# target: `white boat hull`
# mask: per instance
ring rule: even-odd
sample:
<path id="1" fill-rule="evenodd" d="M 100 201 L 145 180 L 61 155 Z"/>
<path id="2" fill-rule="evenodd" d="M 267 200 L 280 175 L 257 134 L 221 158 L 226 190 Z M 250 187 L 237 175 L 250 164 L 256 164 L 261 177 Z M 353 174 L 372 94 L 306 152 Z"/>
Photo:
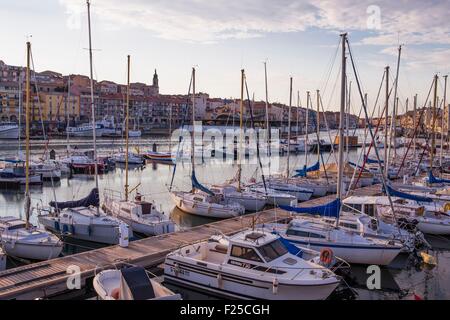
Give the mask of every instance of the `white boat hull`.
<path id="1" fill-rule="evenodd" d="M 432 223 L 425 221 L 419 221 L 417 228 L 422 232 L 427 234 L 438 235 L 450 235 L 450 225 L 448 224 Z"/>
<path id="2" fill-rule="evenodd" d="M 183 198 L 171 192 L 172 199 L 177 207 L 181 210 L 188 213 L 205 217 L 221 219 L 232 218 L 240 215 L 239 212 L 230 209 L 223 205 L 212 203 L 202 203 Z"/>
<path id="3" fill-rule="evenodd" d="M 16 242 L 9 240 L 4 240 L 2 241 L 5 252 L 10 256 L 33 260 L 47 260 L 55 258 L 59 256 L 61 252 L 63 247 L 63 243 L 53 244 L 44 244 L 26 243 L 18 241 Z"/>
<path id="4" fill-rule="evenodd" d="M 295 285 L 279 283 L 276 291 L 273 287 L 273 282 L 252 279 L 251 281 L 240 281 L 234 276 L 227 276 L 227 274 L 217 270 L 208 269 L 208 272 L 204 272 L 193 266 L 179 263 L 175 268 L 173 260 L 166 259 L 164 271 L 165 275 L 165 281 L 171 282 L 190 287 L 194 287 L 200 290 L 207 291 L 227 298 L 240 299 L 289 300 L 314 300 L 325 299 L 334 291 L 339 282 L 319 285 Z M 218 281 L 219 273 L 222 280 Z"/>
<path id="5" fill-rule="evenodd" d="M 2 130 L 0 130 L 0 139 L 18 139 L 19 137 L 20 131 L 18 125 L 17 127 L 5 128 Z"/>
<path id="6" fill-rule="evenodd" d="M 2 248 L 0 248 L 0 271 L 2 271 L 6 269 L 6 263 L 7 257 Z"/>

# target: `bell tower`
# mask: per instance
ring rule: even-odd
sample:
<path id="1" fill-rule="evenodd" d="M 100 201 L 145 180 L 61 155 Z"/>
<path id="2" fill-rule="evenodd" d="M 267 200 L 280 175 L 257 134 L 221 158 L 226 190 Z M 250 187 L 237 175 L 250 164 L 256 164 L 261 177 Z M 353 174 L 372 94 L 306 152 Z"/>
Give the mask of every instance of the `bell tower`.
<path id="1" fill-rule="evenodd" d="M 155 70 L 153 77 L 153 86 L 157 88 L 159 87 L 158 80 L 158 75 L 156 69 Z"/>

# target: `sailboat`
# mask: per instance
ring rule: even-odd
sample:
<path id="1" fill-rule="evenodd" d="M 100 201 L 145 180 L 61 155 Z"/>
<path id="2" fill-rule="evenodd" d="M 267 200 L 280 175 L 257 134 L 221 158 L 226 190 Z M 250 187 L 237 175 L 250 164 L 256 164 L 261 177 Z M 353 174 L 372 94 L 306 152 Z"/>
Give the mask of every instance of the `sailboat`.
<path id="1" fill-rule="evenodd" d="M 77 201 L 58 202 L 54 201 L 50 202 L 50 207 L 54 208 L 45 212 L 41 210 L 38 218 L 40 223 L 47 229 L 63 237 L 79 240 L 108 244 L 118 244 L 119 242 L 126 241 L 132 236 L 132 232 L 127 224 L 116 218 L 109 216 L 100 210 L 98 182 L 98 174 L 96 140 L 95 126 L 92 132 L 94 156 L 95 187 L 87 197 Z M 90 71 L 91 97 L 91 104 L 92 124 L 95 124 L 95 111 L 92 52 L 91 37 L 90 10 L 90 2 L 87 1 L 89 40 Z"/>
<path id="2" fill-rule="evenodd" d="M 255 212 L 263 209 L 267 202 L 266 196 L 255 192 L 250 189 L 244 188 L 242 184 L 242 163 L 243 159 L 242 152 L 243 129 L 244 99 L 244 90 L 245 72 L 242 68 L 241 73 L 241 88 L 240 111 L 240 146 L 238 164 L 238 170 L 235 179 L 232 179 L 229 183 L 218 185 L 211 185 L 210 190 L 216 194 L 219 194 L 223 196 L 225 202 L 232 202 L 237 203 L 243 206 L 247 212 Z M 237 182 L 237 186 L 233 184 Z"/>
<path id="3" fill-rule="evenodd" d="M 192 69 L 192 86 L 193 90 L 192 97 L 192 120 L 193 128 L 191 138 L 191 173 L 192 191 L 170 191 L 172 199 L 176 206 L 183 211 L 196 215 L 204 216 L 212 218 L 222 218 L 220 219 L 235 217 L 245 213 L 245 209 L 240 203 L 226 201 L 223 195 L 214 193 L 206 187 L 199 183 L 196 177 L 195 170 L 195 143 L 194 145 L 195 128 L 194 124 L 195 120 L 195 68 Z"/>
<path id="4" fill-rule="evenodd" d="M 166 217 L 163 212 L 158 211 L 154 203 L 145 201 L 141 195 L 137 193 L 133 201 L 129 200 L 128 170 L 129 158 L 129 137 L 128 133 L 129 127 L 129 101 L 130 79 L 130 56 L 127 57 L 128 66 L 127 97 L 126 101 L 125 134 L 126 143 L 125 146 L 125 188 L 124 193 L 125 197 L 123 198 L 112 191 L 105 193 L 103 208 L 109 214 L 125 222 L 131 227 L 132 231 L 149 236 L 173 232 L 175 229 L 175 223 Z"/>
<path id="5" fill-rule="evenodd" d="M 288 114 L 288 136 L 287 141 L 288 145 L 287 152 L 287 159 L 286 172 L 284 177 L 269 177 L 269 178 L 266 184 L 268 188 L 269 188 L 282 193 L 286 193 L 292 195 L 296 197 L 298 201 L 306 201 L 310 199 L 314 193 L 314 189 L 307 188 L 290 183 L 290 161 L 291 123 L 291 117 L 292 95 L 292 76 L 290 79 L 290 94 Z"/>
<path id="6" fill-rule="evenodd" d="M 30 184 L 30 152 L 29 141 L 30 135 L 29 131 L 30 123 L 30 66 L 31 43 L 27 42 L 26 105 L 26 111 L 25 115 L 26 123 L 26 149 L 25 172 L 25 212 L 26 220 L 24 221 L 18 218 L 10 216 L 6 216 L 0 217 L 0 244 L 6 254 L 15 257 L 34 260 L 45 260 L 55 258 L 61 253 L 63 244 L 58 238 L 53 235 L 30 224 L 29 220 L 31 212 L 31 203 L 29 186 Z"/>
<path id="7" fill-rule="evenodd" d="M 400 241 L 393 239 L 383 239 L 372 237 L 356 232 L 351 232 L 340 227 L 341 199 L 343 194 L 344 148 L 344 144 L 339 144 L 337 196 L 336 200 L 322 206 L 308 207 L 289 207 L 281 206 L 281 208 L 297 214 L 291 222 L 285 227 L 279 230 L 280 235 L 294 245 L 305 246 L 312 248 L 314 250 L 331 250 L 332 253 L 350 263 L 361 264 L 366 264 L 389 265 L 393 260 L 403 249 L 403 245 Z M 341 83 L 341 100 L 339 134 L 339 141 L 344 141 L 344 125 L 346 73 L 346 51 L 347 35 L 342 33 L 342 60 Z M 311 215 L 316 215 L 335 218 L 335 225 L 331 225 L 320 219 L 316 219 Z"/>

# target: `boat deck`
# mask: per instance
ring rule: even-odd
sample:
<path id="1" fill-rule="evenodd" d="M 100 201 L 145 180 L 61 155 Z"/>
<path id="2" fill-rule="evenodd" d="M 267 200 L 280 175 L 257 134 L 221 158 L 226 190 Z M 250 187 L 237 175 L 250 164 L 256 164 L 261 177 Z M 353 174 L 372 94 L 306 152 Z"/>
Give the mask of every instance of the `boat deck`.
<path id="1" fill-rule="evenodd" d="M 84 290 L 69 290 L 67 284 L 71 282 L 72 273 L 79 270 L 80 274 L 81 289 L 92 286 L 92 279 L 101 269 L 111 267 L 115 265 L 120 266 L 126 264 L 138 265 L 147 268 L 154 267 L 164 262 L 165 256 L 170 252 L 183 246 L 208 239 L 212 235 L 219 232 L 229 235 L 249 227 L 253 224 L 268 223 L 281 219 L 289 217 L 289 213 L 280 209 L 270 209 L 256 213 L 219 221 L 164 235 L 152 237 L 131 242 L 128 247 L 124 248 L 117 245 L 94 250 L 42 262 L 35 263 L 11 269 L 0 272 L 0 299 L 31 299 L 62 296 L 64 295 L 79 296 L 83 295 Z M 376 185 L 356 190 L 353 194 L 374 195 L 380 192 L 380 186 Z M 304 202 L 301 206 L 312 206 L 326 203 L 334 199 L 335 195 L 328 196 Z"/>

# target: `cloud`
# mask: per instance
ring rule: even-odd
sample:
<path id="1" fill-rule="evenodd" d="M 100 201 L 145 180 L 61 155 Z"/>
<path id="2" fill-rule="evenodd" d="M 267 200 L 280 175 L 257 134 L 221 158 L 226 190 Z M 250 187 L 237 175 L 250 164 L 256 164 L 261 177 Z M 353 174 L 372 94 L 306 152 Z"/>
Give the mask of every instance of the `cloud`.
<path id="1" fill-rule="evenodd" d="M 302 31 L 312 27 L 333 31 L 347 30 L 352 31 L 370 31 L 361 41 L 365 44 L 378 45 L 392 45 L 397 43 L 399 39 L 410 44 L 424 44 L 429 43 L 450 44 L 450 25 L 447 20 L 450 15 L 450 5 L 447 0 L 422 1 L 418 0 L 402 0 L 396 1 L 382 0 L 377 2 L 352 0 L 323 0 L 319 1 L 307 0 L 242 0 L 238 1 L 222 0 L 173 0 L 169 1 L 161 0 L 130 0 L 125 3 L 120 0 L 92 0 L 92 12 L 105 24 L 143 28 L 162 38 L 187 41 L 208 43 L 233 38 L 238 39 L 263 36 L 268 33 Z M 76 16 L 85 10 L 83 0 L 58 0 L 65 7 L 69 18 Z"/>

